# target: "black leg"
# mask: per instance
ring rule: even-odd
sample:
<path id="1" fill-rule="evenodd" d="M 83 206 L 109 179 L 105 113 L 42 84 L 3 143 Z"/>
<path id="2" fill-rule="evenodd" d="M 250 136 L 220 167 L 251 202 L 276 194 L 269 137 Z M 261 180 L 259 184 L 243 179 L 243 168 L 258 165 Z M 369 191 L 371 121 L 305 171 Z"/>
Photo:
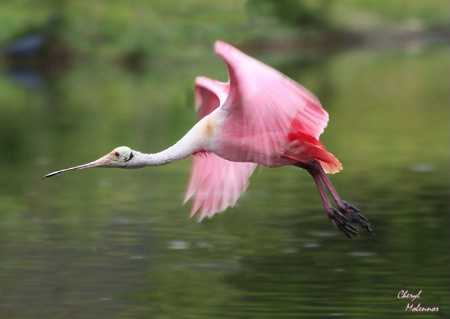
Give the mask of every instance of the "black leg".
<path id="1" fill-rule="evenodd" d="M 367 218 L 363 216 L 358 208 L 342 200 L 321 166 L 319 162 L 315 161 L 310 163 L 298 165 L 300 167 L 304 168 L 311 174 L 314 180 L 329 217 L 335 226 L 344 233 L 347 237 L 351 238 L 353 236 L 359 236 L 358 232 L 352 223 L 359 225 L 371 233 L 374 234 L 374 233 Z M 339 210 L 336 210 L 331 204 L 327 196 L 324 185 L 335 202 Z"/>

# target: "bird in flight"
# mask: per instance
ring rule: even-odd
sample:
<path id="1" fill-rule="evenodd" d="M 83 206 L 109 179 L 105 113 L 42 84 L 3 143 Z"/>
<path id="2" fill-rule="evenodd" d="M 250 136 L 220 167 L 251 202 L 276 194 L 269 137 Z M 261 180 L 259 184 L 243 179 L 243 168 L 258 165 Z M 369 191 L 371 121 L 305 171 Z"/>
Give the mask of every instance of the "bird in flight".
<path id="1" fill-rule="evenodd" d="M 228 67 L 229 80 L 226 84 L 206 77 L 196 77 L 195 107 L 200 120 L 174 145 L 160 152 L 148 154 L 133 150 L 125 146 L 118 147 L 106 155 L 89 163 L 49 173 L 43 177 L 47 178 L 71 171 L 95 167 L 138 168 L 163 165 L 193 156 L 192 170 L 184 202 L 193 197 L 191 216 L 199 212 L 199 220 L 225 210 L 228 206 L 233 206 L 248 186 L 250 177 L 258 164 L 268 167 L 277 167 L 291 165 L 305 169 L 312 175 L 328 216 L 334 225 L 348 237 L 359 236 L 356 224 L 373 234 L 369 222 L 354 205 L 342 200 L 326 174 L 339 172 L 343 167 L 338 159 L 325 149 L 319 138 L 328 122 L 328 115 L 315 95 L 293 80 L 267 65 L 245 54 L 229 44 L 218 40 L 214 47 L 216 54 L 222 58 Z M 331 204 L 327 191 L 336 205 L 337 209 Z"/>

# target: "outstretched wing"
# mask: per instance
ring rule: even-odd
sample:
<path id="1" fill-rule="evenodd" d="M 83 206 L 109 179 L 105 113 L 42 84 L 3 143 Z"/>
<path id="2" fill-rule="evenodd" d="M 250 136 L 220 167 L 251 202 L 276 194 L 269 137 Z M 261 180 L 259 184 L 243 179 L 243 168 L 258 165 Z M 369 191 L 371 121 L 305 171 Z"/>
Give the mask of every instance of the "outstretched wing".
<path id="1" fill-rule="evenodd" d="M 211 153 L 201 153 L 195 156 L 192 167 L 191 175 L 187 192 L 185 198 L 185 203 L 189 198 L 194 197 L 191 212 L 191 217 L 199 210 L 199 221 L 207 216 L 211 218 L 215 213 L 223 211 L 229 206 L 233 206 L 241 195 L 247 189 L 249 182 L 249 178 L 252 174 L 257 164 L 251 163 L 231 162 Z"/>
<path id="2" fill-rule="evenodd" d="M 273 159 L 274 154 L 282 154 L 285 142 L 284 138 L 292 131 L 294 125 L 295 131 L 299 130 L 303 133 L 318 139 L 328 122 L 328 113 L 322 108 L 318 99 L 304 87 L 276 70 L 243 53 L 225 42 L 217 41 L 215 45 L 215 52 L 224 60 L 228 67 L 230 86 L 229 94 L 223 106 L 223 110 L 229 110 L 230 115 L 223 127 L 232 127 L 233 131 L 227 132 L 231 137 L 235 135 L 248 137 L 251 139 L 241 142 L 259 146 L 257 151 L 265 153 L 268 162 L 263 164 L 271 166 L 270 160 Z M 241 149 L 247 149 L 251 152 L 252 148 L 242 145 Z"/>
<path id="3" fill-rule="evenodd" d="M 224 210 L 229 206 L 233 206 L 240 196 L 247 189 L 249 182 L 249 178 L 252 174 L 257 164 L 251 163 L 231 162 L 209 152 L 202 152 L 196 154 L 193 161 L 190 179 L 184 202 L 193 197 L 193 205 L 191 211 L 191 217 L 199 210 L 200 211 L 199 220 L 203 219 L 206 215 L 210 217 L 216 213 Z M 229 93 L 229 87 L 228 83 L 219 82 L 205 77 L 196 77 L 196 109 L 200 118 L 202 118 L 224 103 Z"/>

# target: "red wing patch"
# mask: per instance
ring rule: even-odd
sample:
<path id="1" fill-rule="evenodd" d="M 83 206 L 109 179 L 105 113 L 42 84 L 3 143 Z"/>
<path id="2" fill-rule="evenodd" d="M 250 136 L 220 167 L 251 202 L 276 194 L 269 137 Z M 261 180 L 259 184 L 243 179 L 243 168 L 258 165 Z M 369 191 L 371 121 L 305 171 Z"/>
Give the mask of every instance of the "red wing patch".
<path id="1" fill-rule="evenodd" d="M 310 135 L 300 131 L 296 131 L 288 134 L 288 145 L 285 147 L 284 156 L 298 161 L 303 164 L 316 160 L 320 162 L 326 173 L 336 173 L 342 170 L 342 165 L 334 155 L 327 151 L 321 142 Z M 295 127 L 295 121 L 292 126 Z"/>

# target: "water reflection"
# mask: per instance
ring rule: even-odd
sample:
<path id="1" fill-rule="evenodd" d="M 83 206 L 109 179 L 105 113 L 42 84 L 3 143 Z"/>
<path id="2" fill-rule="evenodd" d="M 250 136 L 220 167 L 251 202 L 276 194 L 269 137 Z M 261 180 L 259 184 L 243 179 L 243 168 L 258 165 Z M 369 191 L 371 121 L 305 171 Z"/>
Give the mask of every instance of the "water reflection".
<path id="1" fill-rule="evenodd" d="M 10 103 L 1 103 L 0 136 L 14 136 L 0 139 L 0 146 L 4 155 L 0 161 L 2 181 L 0 189 L 0 314 L 6 318 L 66 317 L 81 318 L 290 318 L 294 317 L 313 318 L 380 318 L 404 316 L 407 302 L 396 297 L 400 290 L 423 291 L 420 303 L 425 306 L 439 306 L 439 313 L 420 313 L 421 318 L 444 318 L 448 313 L 448 171 L 448 142 L 444 106 L 447 102 L 447 75 L 440 72 L 447 63 L 447 48 L 433 48 L 416 55 L 405 55 L 400 52 L 351 52 L 330 57 L 321 73 L 314 67 L 296 72 L 295 63 L 289 73 L 312 88 L 329 87 L 320 93 L 332 119 L 323 139 L 346 166 L 342 173 L 331 177 L 344 198 L 358 205 L 370 219 L 377 235 L 361 232 L 361 237 L 349 240 L 333 229 L 324 212 L 312 181 L 304 171 L 291 168 L 257 170 L 248 191 L 234 208 L 200 224 L 187 218 L 189 208 L 181 206 L 189 171 L 189 160 L 159 168 L 132 171 L 92 170 L 43 182 L 39 179 L 54 167 L 65 167 L 94 158 L 121 144 L 128 144 L 144 151 L 160 150 L 175 142 L 196 119 L 185 93 L 192 90 L 192 83 L 179 78 L 193 78 L 194 69 L 177 67 L 176 72 L 167 72 L 165 65 L 137 78 L 120 70 L 98 66 L 73 71 L 47 95 L 27 95 L 5 82 L 0 82 L 0 90 L 13 96 Z M 48 100 L 58 101 L 58 110 L 48 108 Z M 210 76 L 219 71 L 205 69 L 203 73 Z M 326 80 L 315 79 L 318 71 Z"/>

